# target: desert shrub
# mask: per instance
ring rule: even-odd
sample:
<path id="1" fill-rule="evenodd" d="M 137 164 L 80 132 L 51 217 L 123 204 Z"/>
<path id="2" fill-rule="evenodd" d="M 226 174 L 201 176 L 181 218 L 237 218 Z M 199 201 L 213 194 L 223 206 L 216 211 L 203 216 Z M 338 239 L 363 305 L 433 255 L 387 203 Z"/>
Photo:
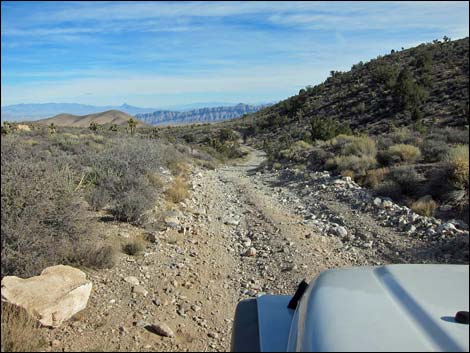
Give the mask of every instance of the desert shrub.
<path id="1" fill-rule="evenodd" d="M 238 135 L 233 130 L 226 128 L 225 128 L 221 130 L 219 134 L 219 138 L 222 142 L 231 141 L 235 141 L 238 139 Z"/>
<path id="2" fill-rule="evenodd" d="M 193 158 L 203 161 L 212 162 L 214 161 L 214 158 L 209 154 L 203 151 L 194 149 L 191 154 Z"/>
<path id="3" fill-rule="evenodd" d="M 202 167 L 209 170 L 214 170 L 216 169 L 216 165 L 215 162 L 211 161 L 203 161 L 202 163 Z"/>
<path id="4" fill-rule="evenodd" d="M 441 132 L 443 136 L 445 136 L 446 139 L 449 144 L 464 144 L 468 145 L 469 143 L 469 132 L 468 128 L 465 129 L 447 128 Z"/>
<path id="5" fill-rule="evenodd" d="M 376 145 L 374 140 L 366 136 L 351 136 L 341 135 L 336 138 L 336 144 L 341 146 L 340 154 L 347 156 L 351 155 L 360 156 L 368 156 L 375 157 L 377 150 Z"/>
<path id="6" fill-rule="evenodd" d="M 183 176 L 188 174 L 190 170 L 190 168 L 189 164 L 185 161 L 178 161 L 174 162 L 170 162 L 168 166 L 168 167 L 173 174 L 179 176 L 179 175 L 183 175 Z"/>
<path id="7" fill-rule="evenodd" d="M 55 159 L 43 151 L 17 144 L 10 139 L 2 138 L 1 161 L 2 172 L 1 185 L 1 206 L 2 275 L 32 276 L 37 274 L 45 267 L 59 263 L 66 264 L 77 264 L 80 260 L 74 253 L 74 249 L 84 246 L 91 237 L 86 226 L 86 216 L 80 202 L 78 194 L 74 191 L 73 178 L 69 171 L 62 167 L 63 161 L 59 159 Z"/>
<path id="8" fill-rule="evenodd" d="M 351 134 L 351 130 L 348 126 L 333 119 L 328 117 L 328 118 L 315 117 L 310 120 L 310 132 L 312 140 L 328 140 L 333 138 L 338 135 L 343 134 Z"/>
<path id="9" fill-rule="evenodd" d="M 401 193 L 407 195 L 416 195 L 421 189 L 422 184 L 424 180 L 425 180 L 423 176 L 418 173 L 414 167 L 406 166 L 401 166 L 391 170 L 387 177 L 388 179 L 393 181 L 400 186 Z"/>
<path id="10" fill-rule="evenodd" d="M 349 177 L 353 180 L 354 180 L 356 175 L 354 171 L 350 170 L 342 170 L 340 174 L 344 177 Z"/>
<path id="11" fill-rule="evenodd" d="M 133 256 L 141 252 L 145 249 L 145 244 L 143 240 L 139 238 L 137 238 L 123 244 L 122 246 L 122 250 L 125 254 Z"/>
<path id="12" fill-rule="evenodd" d="M 390 88 L 395 85 L 398 75 L 398 68 L 397 66 L 384 63 L 380 65 L 378 64 L 371 66 L 371 70 L 372 77 L 376 83 L 383 84 L 386 88 Z"/>
<path id="13" fill-rule="evenodd" d="M 93 210 L 97 211 L 103 209 L 111 200 L 111 198 L 107 190 L 106 190 L 102 188 L 91 188 L 87 194 L 86 193 L 85 198 L 88 203 Z"/>
<path id="14" fill-rule="evenodd" d="M 85 159 L 85 164 L 89 166 L 87 176 L 88 181 L 96 190 L 91 192 L 90 201 L 95 195 L 96 201 L 95 206 L 100 206 L 107 202 L 111 213 L 119 220 L 133 223 L 138 225 L 143 223 L 145 219 L 145 212 L 154 206 L 159 191 L 147 175 L 160 171 L 162 166 L 177 165 L 181 160 L 181 154 L 170 147 L 165 146 L 153 140 L 141 140 L 133 138 L 117 139 L 115 143 L 106 147 L 104 151 L 98 154 L 88 154 Z"/>
<path id="15" fill-rule="evenodd" d="M 417 161 L 421 156 L 421 152 L 419 148 L 412 145 L 402 144 L 398 144 L 396 145 L 390 146 L 388 150 L 382 155 L 382 161 L 385 161 L 385 165 L 388 165 L 399 162 L 412 163 Z"/>
<path id="16" fill-rule="evenodd" d="M 368 156 L 360 156 L 351 155 L 349 156 L 338 156 L 327 160 L 325 164 L 325 168 L 330 170 L 333 169 L 340 173 L 346 170 L 353 171 L 357 175 L 365 175 L 366 171 L 375 167 L 376 165 L 376 161 L 374 157 Z"/>
<path id="17" fill-rule="evenodd" d="M 389 168 L 380 168 L 376 169 L 366 170 L 366 175 L 364 180 L 364 184 L 375 189 L 382 183 L 386 176 L 389 172 Z"/>
<path id="18" fill-rule="evenodd" d="M 84 260 L 83 261 L 83 265 L 91 268 L 98 269 L 107 269 L 111 268 L 115 265 L 117 260 L 116 256 L 116 252 L 115 248 L 110 245 L 102 245 L 95 248 L 90 248 L 81 256 Z"/>
<path id="19" fill-rule="evenodd" d="M 302 160 L 302 155 L 301 157 L 302 152 L 309 150 L 312 146 L 306 142 L 301 140 L 302 141 L 297 141 L 292 144 L 288 149 L 281 150 L 280 153 L 280 157 L 284 159 L 298 161 Z"/>
<path id="20" fill-rule="evenodd" d="M 233 159 L 242 157 L 243 155 L 242 151 L 240 150 L 240 146 L 238 142 L 234 140 L 222 140 L 218 137 L 207 137 L 203 143 L 208 146 L 212 148 L 217 153 L 213 153 L 210 149 L 203 149 L 209 153 L 216 158 L 220 160 L 229 159 Z"/>
<path id="21" fill-rule="evenodd" d="M 421 199 L 412 203 L 410 208 L 416 213 L 427 217 L 432 217 L 437 207 L 437 203 L 434 200 L 430 199 Z"/>
<path id="22" fill-rule="evenodd" d="M 413 140 L 413 132 L 407 127 L 402 127 L 400 128 L 394 128 L 392 132 L 389 136 L 394 142 L 395 144 L 399 144 L 408 143 Z"/>
<path id="23" fill-rule="evenodd" d="M 410 111 L 413 109 L 422 105 L 428 96 L 429 94 L 425 88 L 413 80 L 413 76 L 410 70 L 406 66 L 400 73 L 397 78 L 396 83 L 394 86 L 394 98 L 399 108 Z"/>
<path id="24" fill-rule="evenodd" d="M 178 203 L 181 202 L 187 198 L 189 193 L 188 189 L 189 187 L 187 182 L 184 177 L 178 176 L 174 178 L 174 179 L 171 186 L 165 191 L 168 200 L 174 203 Z"/>
<path id="25" fill-rule="evenodd" d="M 447 156 L 450 149 L 446 141 L 440 139 L 434 138 L 430 138 L 425 140 L 422 147 L 423 157 L 424 161 L 429 162 L 436 162 L 444 160 Z"/>
<path id="26" fill-rule="evenodd" d="M 40 326 L 36 320 L 32 317 L 23 309 L 19 307 L 2 301 L 1 304 L 1 352 L 32 352 L 41 351 L 45 344 L 45 339 L 41 330 Z"/>
<path id="27" fill-rule="evenodd" d="M 314 147 L 310 152 L 309 156 L 308 157 L 309 162 L 313 165 L 317 165 L 319 167 L 323 167 L 323 166 L 328 159 L 334 157 L 334 153 L 325 150 L 325 149 L 317 147 Z"/>
<path id="28" fill-rule="evenodd" d="M 127 175 L 118 179 L 112 178 L 107 189 L 110 190 L 113 199 L 113 203 L 109 210 L 118 220 L 135 224 L 143 224 L 144 220 L 144 213 L 155 205 L 156 199 L 156 194 L 155 189 L 151 187 L 147 179 L 143 176 L 137 177 Z"/>
<path id="29" fill-rule="evenodd" d="M 392 180 L 384 180 L 386 181 L 380 183 L 376 186 L 374 190 L 376 194 L 380 196 L 389 197 L 395 200 L 396 200 L 400 199 L 402 195 L 401 188 L 399 184 Z"/>
<path id="30" fill-rule="evenodd" d="M 469 145 L 457 145 L 452 148 L 449 153 L 448 168 L 450 168 L 452 180 L 456 188 L 461 189 L 468 189 L 469 183 Z"/>
<path id="31" fill-rule="evenodd" d="M 148 172 L 146 175 L 147 178 L 151 186 L 157 189 L 163 189 L 166 183 L 165 178 L 160 173 L 154 172 Z"/>

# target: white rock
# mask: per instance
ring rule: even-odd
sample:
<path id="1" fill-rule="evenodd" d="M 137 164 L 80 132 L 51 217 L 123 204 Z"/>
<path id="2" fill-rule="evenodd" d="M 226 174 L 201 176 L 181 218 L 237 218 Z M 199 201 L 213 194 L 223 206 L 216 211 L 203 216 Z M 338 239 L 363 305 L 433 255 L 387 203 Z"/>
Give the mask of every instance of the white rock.
<path id="1" fill-rule="evenodd" d="M 348 232 L 346 228 L 341 226 L 336 226 L 334 229 L 334 230 L 336 234 L 337 235 L 341 237 L 346 237 L 348 234 Z"/>
<path id="2" fill-rule="evenodd" d="M 80 270 L 70 266 L 59 265 L 45 268 L 39 276 L 24 279 L 14 276 L 7 276 L 2 279 L 1 284 L 1 294 L 2 300 L 24 308 L 30 315 L 34 317 L 44 326 L 56 327 L 60 326 L 62 322 L 68 319 L 81 310 L 85 309 L 91 292 L 92 286 L 91 281 L 86 280 L 86 274 Z"/>
<path id="3" fill-rule="evenodd" d="M 373 202 L 375 206 L 381 207 L 380 206 L 382 205 L 382 201 L 381 198 L 377 198 L 379 197 L 375 198 Z"/>
<path id="4" fill-rule="evenodd" d="M 133 276 L 129 276 L 124 278 L 124 281 L 131 284 L 132 285 L 136 286 L 140 284 L 139 280 L 135 277 Z"/>
<path id="5" fill-rule="evenodd" d="M 382 205 L 385 208 L 391 208 L 393 206 L 393 202 L 389 200 L 383 200 Z"/>
<path id="6" fill-rule="evenodd" d="M 139 294 L 145 297 L 146 295 L 147 297 L 148 292 L 144 287 L 140 285 L 137 285 L 133 287 L 132 292 L 138 294 Z"/>

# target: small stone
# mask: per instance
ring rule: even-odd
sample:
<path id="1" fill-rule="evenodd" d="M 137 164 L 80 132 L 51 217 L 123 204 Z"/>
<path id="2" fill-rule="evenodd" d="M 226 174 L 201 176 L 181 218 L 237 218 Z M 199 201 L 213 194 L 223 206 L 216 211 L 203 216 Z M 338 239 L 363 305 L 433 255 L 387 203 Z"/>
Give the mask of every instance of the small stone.
<path id="1" fill-rule="evenodd" d="M 219 335 L 215 332 L 209 332 L 208 335 L 208 337 L 216 339 L 220 338 L 219 337 Z"/>
<path id="2" fill-rule="evenodd" d="M 246 247 L 250 247 L 252 243 L 251 239 L 245 239 L 243 243 L 243 246 Z"/>
<path id="3" fill-rule="evenodd" d="M 180 223 L 177 217 L 165 217 L 165 219 L 164 220 L 166 225 L 171 228 L 178 228 L 180 224 Z"/>
<path id="4" fill-rule="evenodd" d="M 140 327 L 144 327 L 148 324 L 145 321 L 141 320 L 138 321 L 133 323 L 135 325 L 133 326 Z"/>
<path id="5" fill-rule="evenodd" d="M 244 256 L 249 257 L 255 257 L 257 252 L 255 248 L 254 247 L 250 247 L 244 254 Z"/>
<path id="6" fill-rule="evenodd" d="M 336 226 L 334 230 L 336 234 L 337 235 L 343 238 L 344 236 L 345 238 L 348 234 L 348 233 L 345 227 L 340 226 Z"/>
<path id="7" fill-rule="evenodd" d="M 162 305 L 160 298 L 156 298 L 152 300 L 152 303 L 157 306 L 158 306 Z"/>
<path id="8" fill-rule="evenodd" d="M 174 337 L 174 333 L 170 327 L 165 323 L 157 323 L 148 326 L 150 330 L 150 331 L 154 332 L 154 333 L 164 337 Z"/>
<path id="9" fill-rule="evenodd" d="M 238 226 L 240 223 L 240 221 L 233 219 L 227 219 L 223 222 L 227 225 L 229 225 Z"/>
<path id="10" fill-rule="evenodd" d="M 132 285 L 136 286 L 140 284 L 139 280 L 135 277 L 133 276 L 129 276 L 124 278 L 124 281 L 131 284 Z"/>
<path id="11" fill-rule="evenodd" d="M 383 200 L 382 205 L 385 208 L 391 208 L 393 206 L 393 202 L 389 200 Z"/>
<path id="12" fill-rule="evenodd" d="M 199 312 L 202 308 L 200 306 L 196 305 L 192 305 L 191 308 L 194 312 Z"/>
<path id="13" fill-rule="evenodd" d="M 455 225 L 449 222 L 443 224 L 438 227 L 438 231 L 443 232 L 441 231 L 452 232 L 457 231 Z"/>
<path id="14" fill-rule="evenodd" d="M 133 287 L 132 292 L 138 294 L 145 296 L 143 297 L 147 296 L 148 292 L 143 286 L 139 285 Z"/>
<path id="15" fill-rule="evenodd" d="M 381 198 L 377 198 L 379 197 L 375 198 L 373 202 L 375 206 L 381 207 L 380 206 L 382 205 L 382 201 Z"/>

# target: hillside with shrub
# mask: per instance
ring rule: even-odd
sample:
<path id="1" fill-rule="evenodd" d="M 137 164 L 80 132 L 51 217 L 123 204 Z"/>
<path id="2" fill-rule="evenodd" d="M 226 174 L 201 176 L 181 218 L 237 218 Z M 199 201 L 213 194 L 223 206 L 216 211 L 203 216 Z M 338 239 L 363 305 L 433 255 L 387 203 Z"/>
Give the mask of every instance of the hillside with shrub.
<path id="1" fill-rule="evenodd" d="M 469 46 L 468 38 L 456 41 L 444 40 L 425 44 L 354 65 L 349 72 L 331 72 L 331 76 L 323 83 L 300 90 L 299 94 L 261 111 L 222 125 L 240 132 L 246 141 L 268 152 L 270 166 L 276 168 L 292 168 L 307 175 L 310 171 L 328 170 L 337 175 L 349 176 L 361 185 L 373 188 L 378 195 L 392 198 L 411 207 L 421 214 L 468 220 L 469 102 Z"/>
<path id="2" fill-rule="evenodd" d="M 449 126 L 462 127 L 468 124 L 469 102 L 469 38 L 453 41 L 446 38 L 442 41 L 435 41 L 402 51 L 393 51 L 388 55 L 380 56 L 365 63 L 360 62 L 352 66 L 351 70 L 347 72 L 331 71 L 330 77 L 323 83 L 301 89 L 299 94 L 244 118 L 240 122 L 250 128 L 247 133 L 274 139 L 286 132 L 295 139 L 311 139 L 333 137 L 338 124 L 342 128 L 350 127 L 356 131 L 375 133 L 388 131 L 394 127 L 415 125 L 422 128 L 434 126 L 445 127 Z M 318 135 L 317 119 L 324 124 L 324 136 Z"/>

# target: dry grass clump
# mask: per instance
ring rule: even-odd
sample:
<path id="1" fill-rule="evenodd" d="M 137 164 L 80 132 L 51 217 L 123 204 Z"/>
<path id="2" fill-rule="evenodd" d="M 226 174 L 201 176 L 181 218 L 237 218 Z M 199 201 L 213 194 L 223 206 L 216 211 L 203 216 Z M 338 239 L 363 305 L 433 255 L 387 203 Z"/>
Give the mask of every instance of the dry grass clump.
<path id="1" fill-rule="evenodd" d="M 152 186 L 158 189 L 163 189 L 163 188 L 165 185 L 166 184 L 165 179 L 160 173 L 156 172 L 148 172 L 147 175 L 146 174 L 148 180 Z"/>
<path id="2" fill-rule="evenodd" d="M 352 155 L 348 156 L 339 156 L 331 158 L 326 161 L 325 166 L 328 169 L 335 169 L 340 173 L 346 170 L 354 172 L 355 175 L 365 175 L 366 171 L 375 167 L 377 162 L 375 158 L 371 156 L 361 156 Z"/>
<path id="3" fill-rule="evenodd" d="M 382 183 L 386 176 L 389 172 L 389 168 L 380 168 L 376 169 L 372 169 L 367 171 L 365 177 L 364 184 L 374 189 L 377 188 L 380 183 Z"/>
<path id="4" fill-rule="evenodd" d="M 385 180 L 377 185 L 374 189 L 377 195 L 382 196 L 389 197 L 393 199 L 393 200 L 397 200 L 401 198 L 402 197 L 402 193 L 400 185 L 396 182 L 392 180 Z"/>
<path id="5" fill-rule="evenodd" d="M 190 170 L 190 165 L 185 161 L 179 160 L 176 161 L 170 161 L 168 167 L 173 174 L 178 176 L 182 175 L 184 176 L 189 174 Z"/>
<path id="6" fill-rule="evenodd" d="M 392 161 L 402 162 L 409 163 L 413 163 L 417 161 L 421 156 L 421 152 L 419 148 L 415 146 L 406 144 L 395 144 L 397 145 L 390 146 L 387 153 Z"/>
<path id="7" fill-rule="evenodd" d="M 449 160 L 448 165 L 450 168 L 452 174 L 452 178 L 457 187 L 463 189 L 468 188 L 469 182 L 469 145 L 457 145 L 452 148 L 449 153 Z"/>
<path id="8" fill-rule="evenodd" d="M 181 176 L 178 176 L 174 178 L 174 179 L 171 186 L 165 191 L 166 196 L 168 200 L 174 203 L 178 203 L 181 202 L 187 198 L 189 194 L 189 187 L 187 182 L 185 178 Z"/>
<path id="9" fill-rule="evenodd" d="M 108 269 L 113 267 L 116 263 L 117 259 L 117 255 L 116 250 L 113 246 L 109 245 L 102 245 L 88 251 L 88 255 L 83 255 L 83 258 L 85 258 L 84 264 L 89 267 L 97 269 Z"/>
<path id="10" fill-rule="evenodd" d="M 1 306 L 1 352 L 32 352 L 39 351 L 44 346 L 45 342 L 38 322 L 33 318 L 23 309 L 11 304 L 2 301 Z"/>
<path id="11" fill-rule="evenodd" d="M 355 175 L 354 171 L 350 170 L 343 170 L 345 171 L 341 171 L 341 175 L 344 177 L 349 177 L 354 180 L 355 176 Z"/>
<path id="12" fill-rule="evenodd" d="M 280 151 L 280 156 L 284 159 L 297 161 L 301 160 L 299 154 L 310 149 L 312 146 L 308 143 L 302 140 L 300 140 L 295 142 L 288 148 Z"/>
<path id="13" fill-rule="evenodd" d="M 434 200 L 430 199 L 427 199 L 423 200 L 419 200 L 412 203 L 410 208 L 416 213 L 421 215 L 423 216 L 430 217 L 434 216 L 435 211 L 438 205 L 437 204 Z"/>
<path id="14" fill-rule="evenodd" d="M 145 243 L 143 239 L 139 238 L 135 238 L 127 242 L 122 245 L 122 251 L 126 254 L 131 256 L 136 255 L 141 252 L 145 249 Z"/>
<path id="15" fill-rule="evenodd" d="M 339 135 L 333 139 L 329 141 L 335 152 L 335 157 L 329 158 L 326 161 L 324 165 L 326 169 L 334 170 L 344 176 L 349 176 L 353 178 L 364 176 L 368 170 L 376 167 L 377 162 L 375 157 L 377 153 L 376 142 L 368 136 L 359 136 Z"/>
<path id="16" fill-rule="evenodd" d="M 347 156 L 351 155 L 360 156 L 366 156 L 375 157 L 377 153 L 377 149 L 376 144 L 374 140 L 367 136 L 347 136 L 349 141 L 349 142 L 344 145 L 341 150 L 341 154 Z"/>

